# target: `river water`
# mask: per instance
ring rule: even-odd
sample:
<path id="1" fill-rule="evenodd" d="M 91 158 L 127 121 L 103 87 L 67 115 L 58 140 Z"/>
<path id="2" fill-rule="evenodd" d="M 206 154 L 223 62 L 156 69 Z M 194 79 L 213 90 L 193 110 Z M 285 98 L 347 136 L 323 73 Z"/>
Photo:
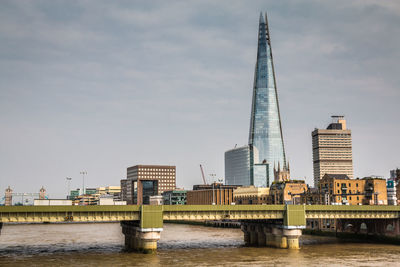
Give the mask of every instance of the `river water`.
<path id="1" fill-rule="evenodd" d="M 343 243 L 336 239 L 331 237 L 301 236 L 301 249 L 296 251 L 272 248 L 256 248 L 244 247 L 243 235 L 240 229 L 232 229 L 176 224 L 165 224 L 159 243 L 159 248 L 156 254 L 148 254 L 128 253 L 123 251 L 123 244 L 124 240 L 119 223 L 95 223 L 91 224 L 57 224 L 4 225 L 0 237 L 0 266 L 168 266 L 172 265 L 189 266 L 316 266 L 400 266 L 400 246 L 377 244 Z"/>

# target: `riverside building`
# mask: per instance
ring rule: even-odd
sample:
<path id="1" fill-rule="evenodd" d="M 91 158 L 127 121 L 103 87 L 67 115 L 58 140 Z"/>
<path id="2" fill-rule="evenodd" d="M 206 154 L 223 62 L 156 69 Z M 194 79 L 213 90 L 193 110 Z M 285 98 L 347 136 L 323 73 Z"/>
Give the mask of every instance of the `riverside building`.
<path id="1" fill-rule="evenodd" d="M 250 122 L 249 139 L 249 146 L 238 148 L 225 152 L 225 178 L 228 184 L 233 184 L 242 183 L 242 185 L 253 185 L 257 187 L 268 187 L 272 181 L 274 175 L 272 166 L 280 164 L 286 170 L 286 159 L 282 131 L 275 75 L 272 53 L 270 35 L 266 13 L 265 18 L 261 13 L 259 21 L 257 57 L 254 80 Z M 238 163 L 236 162 L 243 159 L 243 162 Z M 245 165 L 245 167 L 235 167 Z"/>
<path id="2" fill-rule="evenodd" d="M 244 146 L 242 147 L 236 148 L 229 150 L 225 152 L 225 180 L 227 185 L 240 185 L 247 186 L 251 185 L 250 172 L 250 161 L 251 157 L 250 155 L 251 151 L 249 146 Z M 253 151 L 253 153 L 257 153 L 257 158 L 258 156 L 257 151 Z"/>
<path id="3" fill-rule="evenodd" d="M 127 168 L 127 179 L 121 180 L 121 186 L 123 199 L 121 200 L 127 201 L 127 204 L 133 204 L 137 205 L 146 204 L 150 204 L 150 196 L 161 195 L 165 191 L 174 190 L 176 187 L 176 166 L 154 165 L 137 165 Z"/>
<path id="4" fill-rule="evenodd" d="M 319 182 L 325 174 L 344 174 L 353 179 L 352 141 L 351 132 L 346 126 L 346 121 L 343 116 L 332 116 L 332 123 L 325 129 L 315 129 L 312 133 L 313 166 L 314 172 L 314 187 L 318 187 Z"/>

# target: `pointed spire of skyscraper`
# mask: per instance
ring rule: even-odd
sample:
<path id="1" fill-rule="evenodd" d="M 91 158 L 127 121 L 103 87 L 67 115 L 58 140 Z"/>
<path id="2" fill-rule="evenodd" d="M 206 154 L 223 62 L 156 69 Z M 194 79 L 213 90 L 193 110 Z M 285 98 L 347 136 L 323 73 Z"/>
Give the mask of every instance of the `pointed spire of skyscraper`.
<path id="1" fill-rule="evenodd" d="M 264 18 L 262 12 L 260 12 L 260 16 L 259 21 L 260 24 L 265 23 Z"/>

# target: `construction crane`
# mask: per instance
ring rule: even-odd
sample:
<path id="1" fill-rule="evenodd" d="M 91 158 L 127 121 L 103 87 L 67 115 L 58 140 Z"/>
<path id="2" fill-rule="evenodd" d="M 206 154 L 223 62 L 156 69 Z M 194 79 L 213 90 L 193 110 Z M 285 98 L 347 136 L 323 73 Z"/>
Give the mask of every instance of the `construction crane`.
<path id="1" fill-rule="evenodd" d="M 206 181 L 203 169 L 202 165 L 200 163 L 200 168 L 201 172 L 204 185 L 208 184 L 206 182 Z"/>

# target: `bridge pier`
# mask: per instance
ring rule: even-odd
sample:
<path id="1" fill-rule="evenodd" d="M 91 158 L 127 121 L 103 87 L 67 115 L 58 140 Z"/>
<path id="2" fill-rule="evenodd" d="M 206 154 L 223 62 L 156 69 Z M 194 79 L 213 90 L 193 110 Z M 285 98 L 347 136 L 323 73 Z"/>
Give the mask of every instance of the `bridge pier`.
<path id="1" fill-rule="evenodd" d="M 258 223 L 252 223 L 242 222 L 242 226 L 241 228 L 244 234 L 244 241 L 247 246 L 266 246 L 279 248 L 286 249 L 299 249 L 299 238 L 302 233 L 300 228 L 288 229 L 281 225 L 268 224 Z"/>
<path id="2" fill-rule="evenodd" d="M 125 236 L 125 249 L 129 251 L 136 251 L 146 253 L 154 253 L 157 249 L 157 243 L 160 238 L 160 234 L 163 229 L 161 228 L 141 228 L 136 221 L 121 221 L 122 231 Z"/>
<path id="3" fill-rule="evenodd" d="M 1 235 L 2 226 L 3 228 L 3 224 L 4 223 L 0 222 L 0 233 Z"/>

